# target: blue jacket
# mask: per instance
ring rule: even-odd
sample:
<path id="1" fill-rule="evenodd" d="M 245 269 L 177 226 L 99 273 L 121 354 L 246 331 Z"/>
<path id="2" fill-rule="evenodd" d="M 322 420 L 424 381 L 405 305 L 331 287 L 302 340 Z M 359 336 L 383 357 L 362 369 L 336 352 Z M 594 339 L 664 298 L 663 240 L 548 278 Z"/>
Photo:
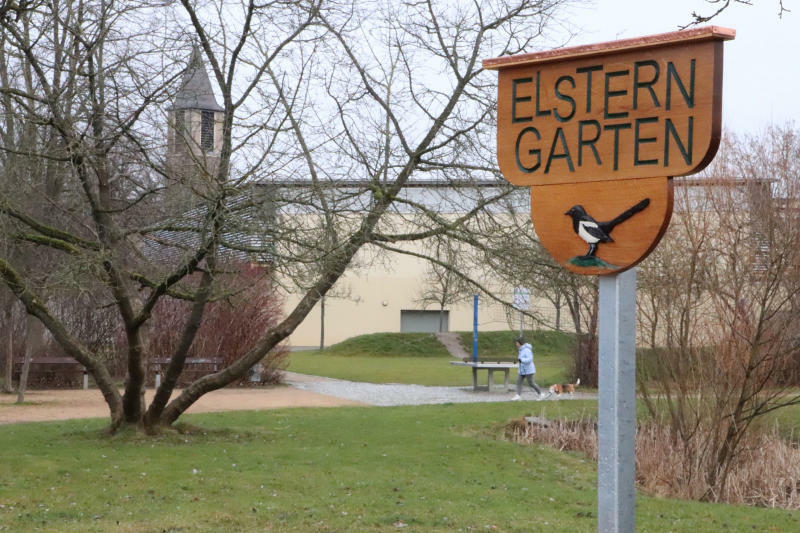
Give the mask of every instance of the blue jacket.
<path id="1" fill-rule="evenodd" d="M 519 363 L 518 375 L 522 375 L 535 374 L 536 370 L 534 365 L 532 347 L 530 343 L 525 343 L 519 347 L 518 355 Z"/>

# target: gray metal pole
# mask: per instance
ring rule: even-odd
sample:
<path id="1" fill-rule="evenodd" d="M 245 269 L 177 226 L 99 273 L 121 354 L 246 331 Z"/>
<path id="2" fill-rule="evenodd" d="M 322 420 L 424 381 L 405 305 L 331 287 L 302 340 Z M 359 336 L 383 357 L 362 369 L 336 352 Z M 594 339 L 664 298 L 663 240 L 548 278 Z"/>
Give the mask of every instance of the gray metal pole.
<path id="1" fill-rule="evenodd" d="M 635 449 L 634 445 L 636 421 L 635 384 L 635 318 L 636 272 L 634 268 L 619 274 L 599 277 L 599 407 L 598 424 L 598 533 L 633 533 L 635 526 Z"/>

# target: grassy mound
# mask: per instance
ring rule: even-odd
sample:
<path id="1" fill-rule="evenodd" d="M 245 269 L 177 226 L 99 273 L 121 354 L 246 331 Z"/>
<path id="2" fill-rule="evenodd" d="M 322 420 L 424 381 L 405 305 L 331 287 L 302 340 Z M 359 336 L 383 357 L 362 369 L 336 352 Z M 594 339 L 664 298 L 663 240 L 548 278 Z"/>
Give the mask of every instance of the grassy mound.
<path id="1" fill-rule="evenodd" d="M 478 332 L 478 353 L 479 359 L 501 361 L 505 360 L 516 361 L 517 357 L 517 351 L 513 341 L 519 337 L 519 332 L 505 331 L 496 331 L 494 332 Z M 535 356 L 542 355 L 561 355 L 566 356 L 572 353 L 574 346 L 575 334 L 550 330 L 537 330 L 535 331 L 524 331 L 524 337 L 532 345 Z M 470 354 L 472 353 L 472 332 L 461 332 L 462 343 Z"/>
<path id="2" fill-rule="evenodd" d="M 321 353 L 328 355 L 351 356 L 403 357 L 449 357 L 446 348 L 438 341 L 434 333 L 376 333 L 353 337 L 329 347 Z M 519 332 L 504 331 L 478 332 L 478 350 L 479 358 L 497 360 L 516 360 L 516 349 L 513 341 L 519 336 Z M 536 355 L 567 355 L 572 353 L 575 338 L 574 334 L 558 331 L 539 330 L 525 332 L 524 336 L 532 345 Z M 472 332 L 459 332 L 462 344 L 468 353 L 472 354 Z"/>
<path id="3" fill-rule="evenodd" d="M 435 334 L 431 333 L 376 333 L 353 337 L 332 346 L 320 353 L 327 355 L 354 356 L 403 357 L 449 357 L 447 350 L 436 338 Z"/>

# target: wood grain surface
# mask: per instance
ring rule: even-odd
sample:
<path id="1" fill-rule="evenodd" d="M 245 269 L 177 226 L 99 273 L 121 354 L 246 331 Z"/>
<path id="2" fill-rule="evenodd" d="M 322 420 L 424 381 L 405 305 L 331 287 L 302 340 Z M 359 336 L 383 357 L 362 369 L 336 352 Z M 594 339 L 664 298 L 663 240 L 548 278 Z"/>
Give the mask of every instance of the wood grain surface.
<path id="1" fill-rule="evenodd" d="M 584 183 L 566 185 L 544 185 L 531 187 L 531 216 L 537 236 L 554 259 L 566 269 L 576 273 L 589 275 L 596 274 L 603 275 L 621 272 L 635 265 L 647 256 L 655 247 L 668 227 L 672 212 L 673 196 L 672 178 L 667 177 Z M 573 205 L 583 205 L 590 216 L 599 221 L 609 221 L 645 198 L 650 198 L 650 203 L 645 209 L 614 228 L 610 234 L 615 242 L 599 244 L 596 256 L 610 267 L 583 267 L 570 263 L 570 259 L 587 254 L 588 244 L 573 231 L 572 218 L 565 214 Z"/>
<path id="2" fill-rule="evenodd" d="M 543 63 L 519 64 L 499 70 L 498 91 L 498 160 L 502 174 L 515 185 L 537 185 L 684 175 L 700 170 L 713 158 L 719 144 L 721 116 L 722 81 L 722 41 L 676 42 L 660 48 L 618 52 Z"/>

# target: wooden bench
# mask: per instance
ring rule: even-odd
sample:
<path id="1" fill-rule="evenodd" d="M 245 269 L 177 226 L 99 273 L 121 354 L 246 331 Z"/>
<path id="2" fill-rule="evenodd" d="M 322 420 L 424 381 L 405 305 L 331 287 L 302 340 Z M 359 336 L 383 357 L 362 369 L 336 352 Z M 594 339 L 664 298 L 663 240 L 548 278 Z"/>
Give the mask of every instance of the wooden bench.
<path id="1" fill-rule="evenodd" d="M 224 360 L 221 358 L 186 358 L 183 371 L 178 381 L 178 385 L 186 385 L 206 375 L 217 372 L 223 366 Z M 161 378 L 166 370 L 171 360 L 168 358 L 159 358 L 155 359 L 151 359 L 149 365 L 154 378 L 155 386 L 160 386 Z"/>
<path id="2" fill-rule="evenodd" d="M 88 388 L 88 380 L 84 366 L 72 357 L 61 357 L 51 356 L 49 357 L 35 357 L 31 359 L 28 375 L 27 385 L 35 387 L 57 388 L 78 387 L 82 382 L 84 389 Z M 24 361 L 14 361 L 12 380 L 19 382 Z"/>
<path id="3" fill-rule="evenodd" d="M 488 362 L 454 361 L 450 361 L 451 365 L 470 367 L 472 370 L 474 390 L 478 390 L 478 370 L 487 370 L 488 374 L 488 380 L 487 387 L 488 391 L 492 391 L 493 379 L 493 373 L 498 370 L 504 372 L 504 390 L 508 390 L 509 376 L 510 369 L 518 367 L 518 363 L 502 362 Z"/>

